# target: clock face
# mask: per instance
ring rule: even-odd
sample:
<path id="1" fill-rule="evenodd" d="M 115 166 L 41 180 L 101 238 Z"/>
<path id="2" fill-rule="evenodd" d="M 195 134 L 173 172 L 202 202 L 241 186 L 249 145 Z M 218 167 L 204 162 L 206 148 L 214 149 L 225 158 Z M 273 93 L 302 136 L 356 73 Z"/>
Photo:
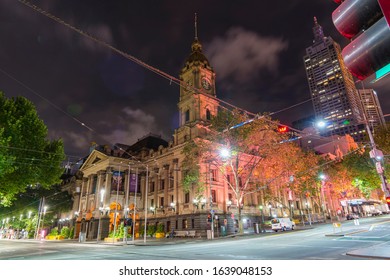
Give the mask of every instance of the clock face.
<path id="1" fill-rule="evenodd" d="M 192 81 L 190 80 L 188 80 L 185 85 L 185 90 L 188 91 L 192 88 Z"/>
<path id="2" fill-rule="evenodd" d="M 209 90 L 211 87 L 211 85 L 208 79 L 207 78 L 203 78 L 201 82 L 204 89 Z"/>

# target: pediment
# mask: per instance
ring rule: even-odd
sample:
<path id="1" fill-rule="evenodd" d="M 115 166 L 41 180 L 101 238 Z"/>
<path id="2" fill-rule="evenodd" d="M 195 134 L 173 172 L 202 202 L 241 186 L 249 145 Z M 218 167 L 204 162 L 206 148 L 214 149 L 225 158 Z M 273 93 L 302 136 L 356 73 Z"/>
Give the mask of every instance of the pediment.
<path id="1" fill-rule="evenodd" d="M 86 170 L 94 166 L 99 165 L 99 163 L 100 163 L 108 159 L 109 157 L 103 153 L 99 151 L 95 150 L 93 150 L 86 160 L 80 168 L 80 171 Z"/>

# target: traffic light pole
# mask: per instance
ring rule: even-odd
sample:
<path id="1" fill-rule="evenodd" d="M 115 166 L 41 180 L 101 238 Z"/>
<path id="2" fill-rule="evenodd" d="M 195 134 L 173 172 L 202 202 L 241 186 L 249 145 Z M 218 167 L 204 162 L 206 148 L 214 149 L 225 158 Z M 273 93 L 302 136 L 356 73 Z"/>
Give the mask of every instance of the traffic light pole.
<path id="1" fill-rule="evenodd" d="M 368 133 L 370 141 L 371 147 L 371 152 L 370 154 L 371 156 L 374 160 L 376 165 L 376 169 L 381 181 L 381 186 L 386 198 L 390 196 L 390 192 L 387 186 L 386 180 L 385 180 L 383 167 L 381 165 L 381 161 L 376 158 L 376 154 L 379 150 L 376 149 L 376 145 L 367 120 L 365 116 L 364 115 L 366 124 L 366 129 Z"/>

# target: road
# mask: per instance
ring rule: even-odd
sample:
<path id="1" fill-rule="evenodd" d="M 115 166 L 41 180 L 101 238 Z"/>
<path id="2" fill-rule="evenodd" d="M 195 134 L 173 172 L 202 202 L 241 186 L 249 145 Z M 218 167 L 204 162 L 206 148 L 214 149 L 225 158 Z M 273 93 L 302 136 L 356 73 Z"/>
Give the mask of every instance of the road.
<path id="1" fill-rule="evenodd" d="M 390 215 L 360 219 L 359 225 L 355 225 L 353 221 L 344 221 L 341 228 L 333 228 L 332 224 L 321 224 L 315 225 L 311 228 L 307 226 L 298 230 L 275 233 L 271 232 L 257 235 L 249 235 L 223 238 L 212 240 L 186 239 L 167 239 L 160 242 L 148 241 L 145 245 L 141 240 L 134 244 L 112 244 L 91 242 L 79 243 L 72 241 L 44 241 L 22 240 L 0 240 L 0 259 L 5 260 L 205 260 L 289 260 L 342 260 L 371 259 L 367 257 L 359 257 L 348 255 L 348 252 L 372 246 L 390 243 Z"/>

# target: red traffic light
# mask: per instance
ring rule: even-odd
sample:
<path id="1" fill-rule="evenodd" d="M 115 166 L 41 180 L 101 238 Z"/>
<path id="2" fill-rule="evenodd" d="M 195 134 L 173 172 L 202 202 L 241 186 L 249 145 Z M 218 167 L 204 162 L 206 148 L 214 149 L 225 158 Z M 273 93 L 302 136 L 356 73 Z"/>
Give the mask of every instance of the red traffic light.
<path id="1" fill-rule="evenodd" d="M 386 197 L 386 201 L 388 205 L 389 207 L 390 205 L 390 197 Z"/>
<path id="2" fill-rule="evenodd" d="M 289 128 L 290 127 L 286 126 L 282 125 L 284 126 L 278 126 L 278 132 L 283 133 L 289 132 Z"/>

